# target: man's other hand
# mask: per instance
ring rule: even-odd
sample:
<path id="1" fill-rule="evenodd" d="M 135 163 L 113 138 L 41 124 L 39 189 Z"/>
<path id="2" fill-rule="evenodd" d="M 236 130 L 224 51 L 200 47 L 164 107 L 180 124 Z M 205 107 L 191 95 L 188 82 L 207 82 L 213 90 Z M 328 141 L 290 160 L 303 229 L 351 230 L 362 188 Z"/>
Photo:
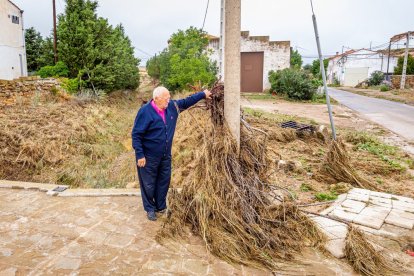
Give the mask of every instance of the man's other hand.
<path id="1" fill-rule="evenodd" d="M 138 167 L 144 167 L 146 163 L 146 161 L 145 156 L 144 158 L 138 159 L 137 164 Z"/>
<path id="2" fill-rule="evenodd" d="M 212 93 L 207 89 L 203 91 L 205 94 L 206 99 L 211 99 L 211 97 Z"/>

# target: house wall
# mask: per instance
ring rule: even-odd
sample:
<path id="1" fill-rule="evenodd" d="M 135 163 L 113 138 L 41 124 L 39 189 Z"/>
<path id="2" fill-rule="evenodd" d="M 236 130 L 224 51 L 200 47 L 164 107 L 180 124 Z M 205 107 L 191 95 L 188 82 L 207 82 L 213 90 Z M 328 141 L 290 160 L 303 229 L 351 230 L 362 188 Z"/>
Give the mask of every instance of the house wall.
<path id="1" fill-rule="evenodd" d="M 23 23 L 23 14 L 17 7 L 7 0 L 0 0 L 0 24 L 1 28 L 0 35 L 0 79 L 11 80 L 23 76 L 27 76 L 27 67 Z M 18 16 L 18 24 L 12 22 L 12 16 Z"/>
<path id="2" fill-rule="evenodd" d="M 268 80 L 268 75 L 269 71 L 273 70 L 275 71 L 284 69 L 290 67 L 290 41 L 269 41 L 269 36 L 248 36 L 247 32 L 242 32 L 241 43 L 241 52 L 264 52 L 263 77 L 263 89 L 270 89 L 270 84 Z M 211 40 L 208 48 L 211 52 L 210 59 L 214 61 L 217 61 L 217 65 L 219 65 L 219 55 L 218 40 Z M 243 33 L 247 33 L 247 35 L 243 35 Z M 224 79 L 224 76 L 221 77 Z"/>

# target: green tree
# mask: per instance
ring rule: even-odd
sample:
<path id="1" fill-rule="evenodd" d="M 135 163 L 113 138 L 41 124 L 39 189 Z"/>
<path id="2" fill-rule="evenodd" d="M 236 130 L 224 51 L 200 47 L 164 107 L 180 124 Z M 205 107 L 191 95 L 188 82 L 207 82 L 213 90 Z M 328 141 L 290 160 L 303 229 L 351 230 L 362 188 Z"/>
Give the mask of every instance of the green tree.
<path id="1" fill-rule="evenodd" d="M 146 67 L 148 75 L 152 77 L 154 79 L 160 79 L 160 56 L 155 55 L 149 59 L 148 60 L 146 64 Z"/>
<path id="2" fill-rule="evenodd" d="M 300 69 L 303 63 L 302 58 L 300 54 L 297 50 L 291 50 L 290 65 L 291 68 L 295 68 Z"/>
<path id="3" fill-rule="evenodd" d="M 407 64 L 407 69 L 406 74 L 409 75 L 413 75 L 414 73 L 414 59 L 412 55 L 408 55 Z M 402 75 L 404 59 L 404 57 L 403 56 L 398 58 L 397 66 L 394 69 L 394 74 L 397 75 Z"/>
<path id="4" fill-rule="evenodd" d="M 43 42 L 44 44 L 43 39 L 39 32 L 38 32 L 33 28 L 35 27 L 29 27 L 25 32 L 25 39 L 26 49 L 27 63 L 28 71 L 36 71 L 42 66 L 39 62 L 39 58 L 42 54 Z"/>
<path id="5" fill-rule="evenodd" d="M 169 41 L 169 46 L 165 49 L 157 56 L 152 57 L 147 63 L 148 74 L 152 77 L 160 80 L 162 84 L 172 91 L 182 90 L 188 88 L 187 84 L 193 84 L 199 81 L 204 84 L 211 84 L 215 81 L 217 70 L 216 64 L 210 60 L 206 49 L 208 42 L 206 33 L 199 29 L 192 27 L 184 31 L 180 30 L 172 35 Z"/>
<path id="6" fill-rule="evenodd" d="M 67 66 L 69 70 L 69 78 L 80 78 L 85 79 L 87 85 L 94 85 L 95 87 L 109 91 L 117 89 L 129 88 L 131 89 L 137 87 L 139 83 L 139 59 L 135 58 L 133 54 L 133 48 L 129 39 L 125 34 L 122 24 L 113 28 L 106 19 L 97 16 L 96 11 L 98 5 L 97 1 L 87 0 L 66 0 L 66 5 L 65 12 L 58 17 L 58 24 L 57 28 L 59 60 L 64 62 Z"/>
<path id="7" fill-rule="evenodd" d="M 312 62 L 312 64 L 311 71 L 313 75 L 319 79 L 322 79 L 322 76 L 320 70 L 320 63 L 319 59 L 317 59 Z M 325 71 L 326 72 L 329 63 L 329 59 L 325 59 L 323 60 Z"/>
<path id="8" fill-rule="evenodd" d="M 41 52 L 37 60 L 40 67 L 46 66 L 50 66 L 54 65 L 54 56 L 53 37 L 51 36 L 44 38 L 43 40 L 41 48 Z"/>

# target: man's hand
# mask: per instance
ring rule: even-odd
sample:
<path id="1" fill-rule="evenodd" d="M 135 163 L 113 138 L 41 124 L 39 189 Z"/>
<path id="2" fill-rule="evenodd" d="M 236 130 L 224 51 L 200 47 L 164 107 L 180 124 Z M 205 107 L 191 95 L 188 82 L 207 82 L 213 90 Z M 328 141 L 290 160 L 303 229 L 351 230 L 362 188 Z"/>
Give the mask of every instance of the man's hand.
<path id="1" fill-rule="evenodd" d="M 145 156 L 144 158 L 138 159 L 137 164 L 138 167 L 144 167 L 146 163 L 146 161 Z"/>
<path id="2" fill-rule="evenodd" d="M 211 97 L 212 93 L 207 89 L 203 91 L 205 94 L 206 99 L 211 99 Z"/>

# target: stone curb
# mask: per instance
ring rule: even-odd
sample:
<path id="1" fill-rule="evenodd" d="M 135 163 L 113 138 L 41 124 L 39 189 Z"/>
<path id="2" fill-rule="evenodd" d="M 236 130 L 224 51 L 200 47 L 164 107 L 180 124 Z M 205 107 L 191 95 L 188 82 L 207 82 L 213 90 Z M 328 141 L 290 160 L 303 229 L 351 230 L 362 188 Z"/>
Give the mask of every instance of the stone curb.
<path id="1" fill-rule="evenodd" d="M 64 197 L 89 197 L 110 196 L 141 196 L 139 189 L 68 189 L 60 193 L 57 193 L 57 196 Z"/>
<path id="2" fill-rule="evenodd" d="M 53 191 L 55 188 L 60 187 L 68 188 L 70 186 L 64 185 L 50 184 L 29 182 L 15 181 L 4 180 L 0 180 L 0 188 L 11 189 L 37 190 L 42 192 L 46 192 L 46 194 L 51 196 L 72 197 L 92 197 L 125 196 L 141 196 L 140 189 L 67 189 L 62 192 Z"/>

